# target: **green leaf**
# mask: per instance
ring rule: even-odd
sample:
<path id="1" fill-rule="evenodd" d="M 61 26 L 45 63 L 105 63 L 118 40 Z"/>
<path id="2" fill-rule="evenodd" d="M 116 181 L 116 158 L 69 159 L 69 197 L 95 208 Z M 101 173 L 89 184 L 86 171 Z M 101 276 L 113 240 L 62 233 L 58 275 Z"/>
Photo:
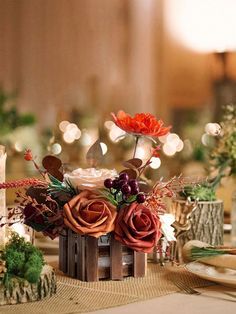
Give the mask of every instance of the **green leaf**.
<path id="1" fill-rule="evenodd" d="M 118 205 L 118 203 L 116 199 L 115 199 L 113 194 L 111 194 L 108 190 L 102 189 L 104 190 L 100 190 L 101 195 L 108 200 L 115 206 L 117 207 Z"/>
<path id="2" fill-rule="evenodd" d="M 49 173 L 48 175 L 51 182 L 47 190 L 51 195 L 55 194 L 66 193 L 70 194 L 72 196 L 76 195 L 77 193 L 76 191 L 69 180 L 70 179 L 68 179 L 63 182 L 60 181 L 51 175 Z"/>
<path id="3" fill-rule="evenodd" d="M 63 183 L 57 179 L 49 173 L 48 172 L 48 176 L 52 184 L 57 186 L 57 185 L 59 186 Z"/>
<path id="4" fill-rule="evenodd" d="M 202 247 L 204 248 L 194 247 L 191 250 L 191 258 L 195 260 L 204 258 L 208 257 L 212 257 L 222 255 L 228 253 L 223 250 L 218 250 L 214 248 Z"/>
<path id="5" fill-rule="evenodd" d="M 134 195 L 130 196 L 127 200 L 127 202 L 131 203 L 135 201 L 136 199 L 136 195 Z"/>

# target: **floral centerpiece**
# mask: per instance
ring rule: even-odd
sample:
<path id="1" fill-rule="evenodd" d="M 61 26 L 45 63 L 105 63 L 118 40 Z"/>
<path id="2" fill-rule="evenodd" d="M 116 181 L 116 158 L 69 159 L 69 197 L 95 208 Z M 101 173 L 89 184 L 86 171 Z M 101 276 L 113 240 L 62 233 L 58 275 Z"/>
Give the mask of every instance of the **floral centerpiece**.
<path id="1" fill-rule="evenodd" d="M 165 135 L 170 131 L 170 127 L 164 127 L 163 122 L 156 119 L 153 115 L 141 113 L 132 117 L 120 110 L 117 115 L 112 114 L 116 125 L 136 138 L 133 158 L 123 163 L 124 169 L 118 173 L 115 169 L 103 169 L 98 167 L 103 155 L 100 142 L 96 141 L 88 151 L 86 156 L 89 168 L 85 169 L 79 168 L 69 173 L 64 173 L 62 161 L 54 156 L 45 156 L 42 162 L 43 168 L 39 167 L 30 149 L 25 152 L 25 160 L 33 162 L 43 179 L 26 179 L 13 182 L 0 184 L 0 188 L 30 186 L 26 190 L 17 192 L 17 205 L 9 210 L 8 223 L 22 222 L 36 230 L 53 239 L 60 235 L 60 269 L 71 276 L 84 280 L 96 280 L 100 278 L 108 278 L 99 276 L 99 267 L 104 263 L 100 261 L 101 257 L 99 247 L 110 246 L 109 256 L 110 278 L 121 279 L 123 265 L 127 264 L 127 270 L 136 263 L 145 268 L 145 253 L 150 253 L 157 244 L 160 239 L 164 237 L 169 241 L 175 240 L 174 229 L 171 225 L 173 221 L 168 214 L 164 214 L 167 208 L 163 199 L 175 197 L 175 183 L 178 178 L 174 178 L 167 182 L 160 181 L 150 185 L 144 176 L 145 169 L 150 165 L 152 157 L 158 155 L 161 148 L 157 141 L 159 136 Z M 150 156 L 145 162 L 134 156 L 140 137 L 145 137 L 154 142 L 154 146 L 150 151 Z M 136 270 L 130 274 L 143 276 L 145 272 L 133 266 Z M 118 267 L 121 275 L 116 276 Z M 91 278 L 92 272 L 96 276 Z"/>

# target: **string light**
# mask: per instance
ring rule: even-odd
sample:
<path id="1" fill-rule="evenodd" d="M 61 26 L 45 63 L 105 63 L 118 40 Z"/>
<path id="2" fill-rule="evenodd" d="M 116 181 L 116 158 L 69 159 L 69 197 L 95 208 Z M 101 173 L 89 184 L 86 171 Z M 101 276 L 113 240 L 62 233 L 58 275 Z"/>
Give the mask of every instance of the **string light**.
<path id="1" fill-rule="evenodd" d="M 72 143 L 76 140 L 78 140 L 81 136 L 81 131 L 75 123 L 71 123 L 67 121 L 61 121 L 59 125 L 59 129 L 64 133 L 63 136 L 64 141 L 67 143 Z"/>
<path id="2" fill-rule="evenodd" d="M 163 152 L 168 156 L 172 156 L 177 152 L 183 151 L 182 150 L 184 146 L 184 143 L 179 137 L 176 133 L 170 133 L 166 135 L 159 137 L 160 142 L 164 144 L 163 147 Z"/>
<path id="3" fill-rule="evenodd" d="M 161 166 L 161 162 L 160 158 L 156 157 L 152 157 L 150 161 L 151 161 L 150 167 L 153 169 L 157 169 Z"/>
<path id="4" fill-rule="evenodd" d="M 61 145 L 58 143 L 54 143 L 51 148 L 52 153 L 55 155 L 59 155 L 61 153 L 62 149 Z"/>
<path id="5" fill-rule="evenodd" d="M 164 144 L 167 140 L 167 137 L 169 134 L 166 135 L 158 137 L 159 141 Z"/>
<path id="6" fill-rule="evenodd" d="M 74 135 L 75 139 L 78 140 L 81 136 L 81 130 L 77 128 L 77 129 Z"/>
<path id="7" fill-rule="evenodd" d="M 111 129 L 114 124 L 114 122 L 112 121 L 105 121 L 104 125 L 106 129 L 107 128 L 109 131 Z"/>
<path id="8" fill-rule="evenodd" d="M 61 121 L 59 125 L 59 129 L 63 132 L 67 131 L 66 130 L 66 128 L 69 124 L 69 122 L 67 121 Z"/>
<path id="9" fill-rule="evenodd" d="M 15 142 L 14 147 L 17 152 L 22 152 L 23 151 L 23 147 L 21 143 L 19 142 Z"/>
<path id="10" fill-rule="evenodd" d="M 215 136 L 219 135 L 221 132 L 221 126 L 217 123 L 207 123 L 205 127 L 205 131 L 208 135 Z"/>
<path id="11" fill-rule="evenodd" d="M 163 152 L 168 156 L 173 156 L 176 152 L 176 147 L 168 143 L 165 143 L 163 146 Z"/>
<path id="12" fill-rule="evenodd" d="M 210 143 L 210 135 L 206 133 L 204 133 L 201 138 L 201 141 L 204 146 L 208 146 Z"/>
<path id="13" fill-rule="evenodd" d="M 184 146 L 184 143 L 180 138 L 179 141 L 176 147 L 176 151 L 179 152 L 183 150 Z"/>
<path id="14" fill-rule="evenodd" d="M 73 134 L 70 132 L 66 132 L 63 134 L 63 138 L 65 142 L 70 144 L 74 142 L 75 139 Z"/>
<path id="15" fill-rule="evenodd" d="M 166 142 L 171 143 L 172 145 L 177 147 L 177 146 L 179 143 L 180 139 L 178 135 L 174 133 L 171 133 L 167 135 Z"/>

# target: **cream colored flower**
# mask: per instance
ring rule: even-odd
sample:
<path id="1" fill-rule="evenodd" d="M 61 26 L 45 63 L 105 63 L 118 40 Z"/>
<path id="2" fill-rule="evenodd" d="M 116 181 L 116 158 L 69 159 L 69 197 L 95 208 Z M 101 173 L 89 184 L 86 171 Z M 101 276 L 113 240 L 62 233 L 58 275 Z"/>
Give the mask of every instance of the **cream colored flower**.
<path id="1" fill-rule="evenodd" d="M 89 168 L 83 169 L 84 168 L 79 168 L 69 173 L 65 174 L 65 178 L 69 180 L 74 187 L 80 190 L 85 190 L 83 189 L 92 190 L 102 188 L 104 185 L 104 180 L 108 178 L 113 178 L 118 175 L 117 174 L 116 170 L 102 169 Z"/>

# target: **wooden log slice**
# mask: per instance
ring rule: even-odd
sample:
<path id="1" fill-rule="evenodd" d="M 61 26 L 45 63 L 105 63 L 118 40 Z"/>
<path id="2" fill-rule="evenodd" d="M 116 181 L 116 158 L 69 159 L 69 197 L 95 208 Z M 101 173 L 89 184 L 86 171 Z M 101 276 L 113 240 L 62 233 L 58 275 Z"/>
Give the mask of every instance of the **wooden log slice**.
<path id="1" fill-rule="evenodd" d="M 39 282 L 35 284 L 30 284 L 27 280 L 14 278 L 11 281 L 11 285 L 7 288 L 2 284 L 0 284 L 0 305 L 23 303 L 37 301 L 51 296 L 56 293 L 56 277 L 54 269 L 48 265 L 44 265 L 40 277 Z"/>
<path id="2" fill-rule="evenodd" d="M 191 227 L 185 234 L 181 237 L 182 245 L 191 240 L 198 240 L 209 244 L 215 246 L 223 244 L 223 237 L 224 233 L 223 229 L 224 219 L 224 209 L 222 201 L 213 201 L 211 202 L 199 202 L 196 209 L 190 217 Z M 180 206 L 183 214 L 184 212 L 185 202 L 176 200 L 176 201 Z"/>

